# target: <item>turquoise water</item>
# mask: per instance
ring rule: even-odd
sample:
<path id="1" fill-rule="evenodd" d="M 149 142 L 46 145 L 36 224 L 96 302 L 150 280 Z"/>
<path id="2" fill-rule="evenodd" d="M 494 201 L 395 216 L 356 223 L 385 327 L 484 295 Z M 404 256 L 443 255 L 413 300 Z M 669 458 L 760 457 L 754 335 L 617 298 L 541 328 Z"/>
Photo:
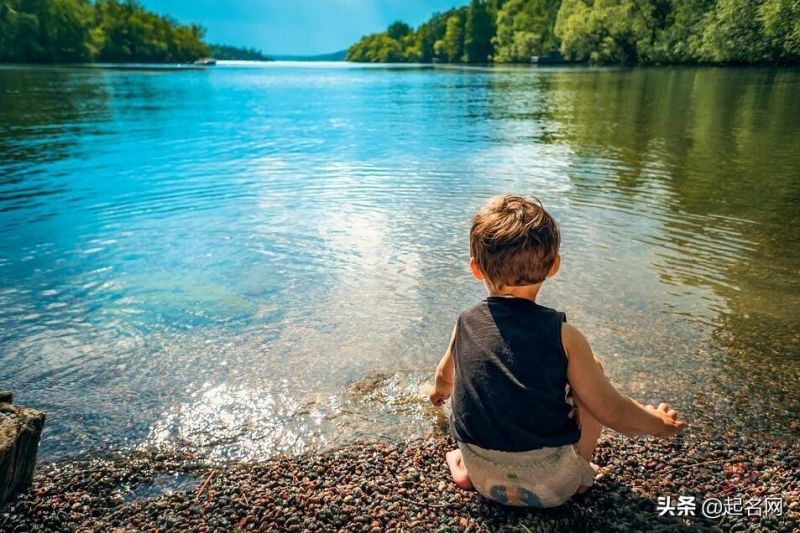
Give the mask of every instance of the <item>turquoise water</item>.
<path id="1" fill-rule="evenodd" d="M 470 214 L 491 195 L 506 192 L 537 193 L 560 221 L 563 233 L 563 270 L 542 292 L 543 303 L 558 307 L 587 335 L 617 384 L 643 400 L 666 400 L 689 412 L 781 435 L 796 432 L 800 378 L 800 239 L 796 228 L 800 220 L 800 71 L 773 69 L 449 69 L 273 64 L 266 66 L 221 65 L 207 70 L 0 67 L 0 389 L 14 389 L 18 401 L 49 413 L 42 454 L 51 460 L 138 446 L 175 446 L 202 451 L 209 458 L 249 458 L 328 447 L 360 438 L 404 438 L 430 431 L 432 415 L 420 396 L 460 310 L 483 295 L 467 272 L 467 234 Z"/>

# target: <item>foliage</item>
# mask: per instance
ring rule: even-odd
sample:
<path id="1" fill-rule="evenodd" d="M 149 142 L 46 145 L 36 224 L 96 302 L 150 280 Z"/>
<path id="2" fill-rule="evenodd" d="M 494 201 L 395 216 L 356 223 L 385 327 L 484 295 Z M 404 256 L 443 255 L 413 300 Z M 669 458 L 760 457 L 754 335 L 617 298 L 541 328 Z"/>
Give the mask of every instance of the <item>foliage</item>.
<path id="1" fill-rule="evenodd" d="M 564 0 L 557 16 L 555 32 L 562 40 L 561 51 L 567 59 L 578 61 L 590 61 L 596 63 L 630 63 L 636 60 L 636 43 L 644 36 L 645 30 L 643 22 L 646 17 L 642 15 L 635 0 L 598 0 L 588 4 L 583 0 Z"/>
<path id="2" fill-rule="evenodd" d="M 416 42 L 420 52 L 420 61 L 425 62 L 431 62 L 435 57 L 435 43 L 439 40 L 443 38 L 446 31 L 447 18 L 455 11 L 452 10 L 445 13 L 436 13 L 426 22 L 421 25 L 416 33 Z"/>
<path id="3" fill-rule="evenodd" d="M 396 21 L 390 25 L 387 29 L 387 35 L 392 38 L 398 40 L 408 34 L 412 31 L 411 27 L 407 24 L 401 21 Z"/>
<path id="4" fill-rule="evenodd" d="M 561 4 L 561 0 L 510 0 L 499 10 L 497 18 L 497 30 L 494 40 L 495 50 L 494 61 L 504 63 L 530 62 L 532 56 L 547 55 L 558 50 L 559 41 L 554 32 L 555 19 Z"/>
<path id="5" fill-rule="evenodd" d="M 210 54 L 210 49 L 203 41 L 204 29 L 197 25 L 182 25 L 169 18 L 148 11 L 135 0 L 98 0 L 92 4 L 89 0 L 0 0 L 0 60 L 16 62 L 75 62 L 99 60 L 104 61 L 190 61 Z"/>
<path id="6" fill-rule="evenodd" d="M 385 33 L 377 33 L 365 37 L 356 45 L 349 49 L 346 58 L 349 61 L 362 62 L 376 62 L 380 63 L 393 62 L 401 62 L 405 60 L 403 53 L 403 48 L 399 41 Z"/>
<path id="7" fill-rule="evenodd" d="M 547 56 L 559 51 L 566 60 L 583 62 L 660 64 L 675 63 L 800 63 L 800 0 L 471 0 L 470 5 L 434 15 L 415 30 L 402 23 L 394 23 L 386 32 L 366 36 L 349 50 L 347 59 L 353 61 L 408 61 L 466 63 L 482 63 L 488 61 L 503 63 L 530 62 L 533 56 Z"/>
<path id="8" fill-rule="evenodd" d="M 470 63 L 484 63 L 488 61 L 492 54 L 492 40 L 495 30 L 493 17 L 491 15 L 489 8 L 484 0 L 472 0 L 467 13 L 464 29 L 464 54 L 463 61 Z"/>
<path id="9" fill-rule="evenodd" d="M 465 17 L 463 12 L 457 12 L 447 19 L 445 35 L 434 44 L 434 53 L 436 57 L 446 62 L 454 63 L 463 61 L 464 44 L 464 27 Z"/>
<path id="10" fill-rule="evenodd" d="M 714 9 L 710 11 L 705 22 L 706 26 L 703 36 L 701 50 L 704 58 L 712 61 L 746 63 L 784 61 L 797 61 L 800 56 L 800 3 L 796 0 L 718 0 Z"/>
<path id="11" fill-rule="evenodd" d="M 236 47 L 227 45 L 215 44 L 210 46 L 210 55 L 216 59 L 223 60 L 236 60 L 259 61 L 270 61 L 273 59 L 261 51 L 253 48 Z"/>
<path id="12" fill-rule="evenodd" d="M 796 0 L 766 0 L 759 8 L 759 16 L 764 28 L 764 35 L 771 40 L 771 44 L 783 60 L 796 60 L 800 55 L 800 3 Z"/>

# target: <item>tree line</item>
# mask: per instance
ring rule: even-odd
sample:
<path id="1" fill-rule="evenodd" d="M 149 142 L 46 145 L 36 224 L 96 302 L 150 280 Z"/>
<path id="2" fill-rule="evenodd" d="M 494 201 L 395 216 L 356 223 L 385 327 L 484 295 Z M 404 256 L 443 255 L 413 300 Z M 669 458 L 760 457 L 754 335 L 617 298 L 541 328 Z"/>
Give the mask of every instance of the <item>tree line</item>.
<path id="1" fill-rule="evenodd" d="M 211 50 L 210 55 L 219 60 L 236 60 L 259 61 L 272 61 L 272 57 L 255 48 L 238 47 L 227 45 L 221 45 L 213 44 L 209 46 Z"/>
<path id="2" fill-rule="evenodd" d="M 0 62 L 79 62 L 98 61 L 121 62 L 184 62 L 210 55 L 210 47 L 203 41 L 205 29 L 195 24 L 180 24 L 170 18 L 148 11 L 135 0 L 5 0 L 0 0 Z"/>
<path id="3" fill-rule="evenodd" d="M 415 29 L 400 21 L 391 24 L 385 32 L 365 36 L 348 50 L 347 60 L 363 62 L 528 63 L 535 57 L 557 57 L 569 61 L 609 64 L 668 64 L 691 63 L 745 64 L 800 62 L 800 0 L 472 0 L 469 5 L 434 14 L 430 19 Z"/>

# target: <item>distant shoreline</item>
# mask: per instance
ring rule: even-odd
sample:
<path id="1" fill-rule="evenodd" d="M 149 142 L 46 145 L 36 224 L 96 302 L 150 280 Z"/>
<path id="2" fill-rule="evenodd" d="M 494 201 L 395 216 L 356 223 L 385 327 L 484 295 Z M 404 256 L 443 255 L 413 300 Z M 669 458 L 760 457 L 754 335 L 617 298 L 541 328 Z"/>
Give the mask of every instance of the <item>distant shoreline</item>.
<path id="1" fill-rule="evenodd" d="M 490 63 L 486 64 L 389 62 L 385 63 L 363 62 L 340 60 L 302 59 L 288 59 L 280 56 L 270 60 L 218 60 L 216 65 L 206 65 L 191 63 L 157 62 L 55 62 L 51 63 L 41 62 L 0 62 L 1 69 L 27 68 L 31 69 L 42 68 L 70 68 L 136 70 L 206 70 L 222 67 L 229 67 L 253 65 L 291 65 L 312 64 L 345 65 L 356 68 L 373 68 L 450 70 L 499 72 L 506 71 L 537 70 L 563 70 L 580 69 L 603 70 L 636 70 L 669 68 L 676 69 L 726 69 L 733 70 L 750 69 L 754 70 L 765 69 L 796 70 L 800 69 L 800 64 L 716 64 L 712 63 L 668 64 L 601 65 L 586 63 L 538 64 L 520 63 Z"/>

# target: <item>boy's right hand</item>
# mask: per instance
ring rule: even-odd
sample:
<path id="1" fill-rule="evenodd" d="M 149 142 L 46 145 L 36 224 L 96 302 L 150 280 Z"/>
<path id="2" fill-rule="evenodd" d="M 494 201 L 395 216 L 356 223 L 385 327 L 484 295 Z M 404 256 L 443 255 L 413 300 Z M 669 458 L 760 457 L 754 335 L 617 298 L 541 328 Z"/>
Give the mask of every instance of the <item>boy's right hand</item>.
<path id="1" fill-rule="evenodd" d="M 429 398 L 432 404 L 436 406 L 441 406 L 446 400 L 450 398 L 452 391 L 451 389 L 450 391 L 438 390 L 435 386 L 431 386 L 429 393 Z"/>
<path id="2" fill-rule="evenodd" d="M 686 426 L 686 422 L 682 420 L 678 420 L 678 411 L 671 409 L 669 405 L 665 403 L 661 403 L 657 408 L 652 405 L 645 406 L 645 409 L 660 419 L 661 423 L 660 429 L 651 435 L 661 437 L 670 437 L 675 435 L 684 430 Z"/>

